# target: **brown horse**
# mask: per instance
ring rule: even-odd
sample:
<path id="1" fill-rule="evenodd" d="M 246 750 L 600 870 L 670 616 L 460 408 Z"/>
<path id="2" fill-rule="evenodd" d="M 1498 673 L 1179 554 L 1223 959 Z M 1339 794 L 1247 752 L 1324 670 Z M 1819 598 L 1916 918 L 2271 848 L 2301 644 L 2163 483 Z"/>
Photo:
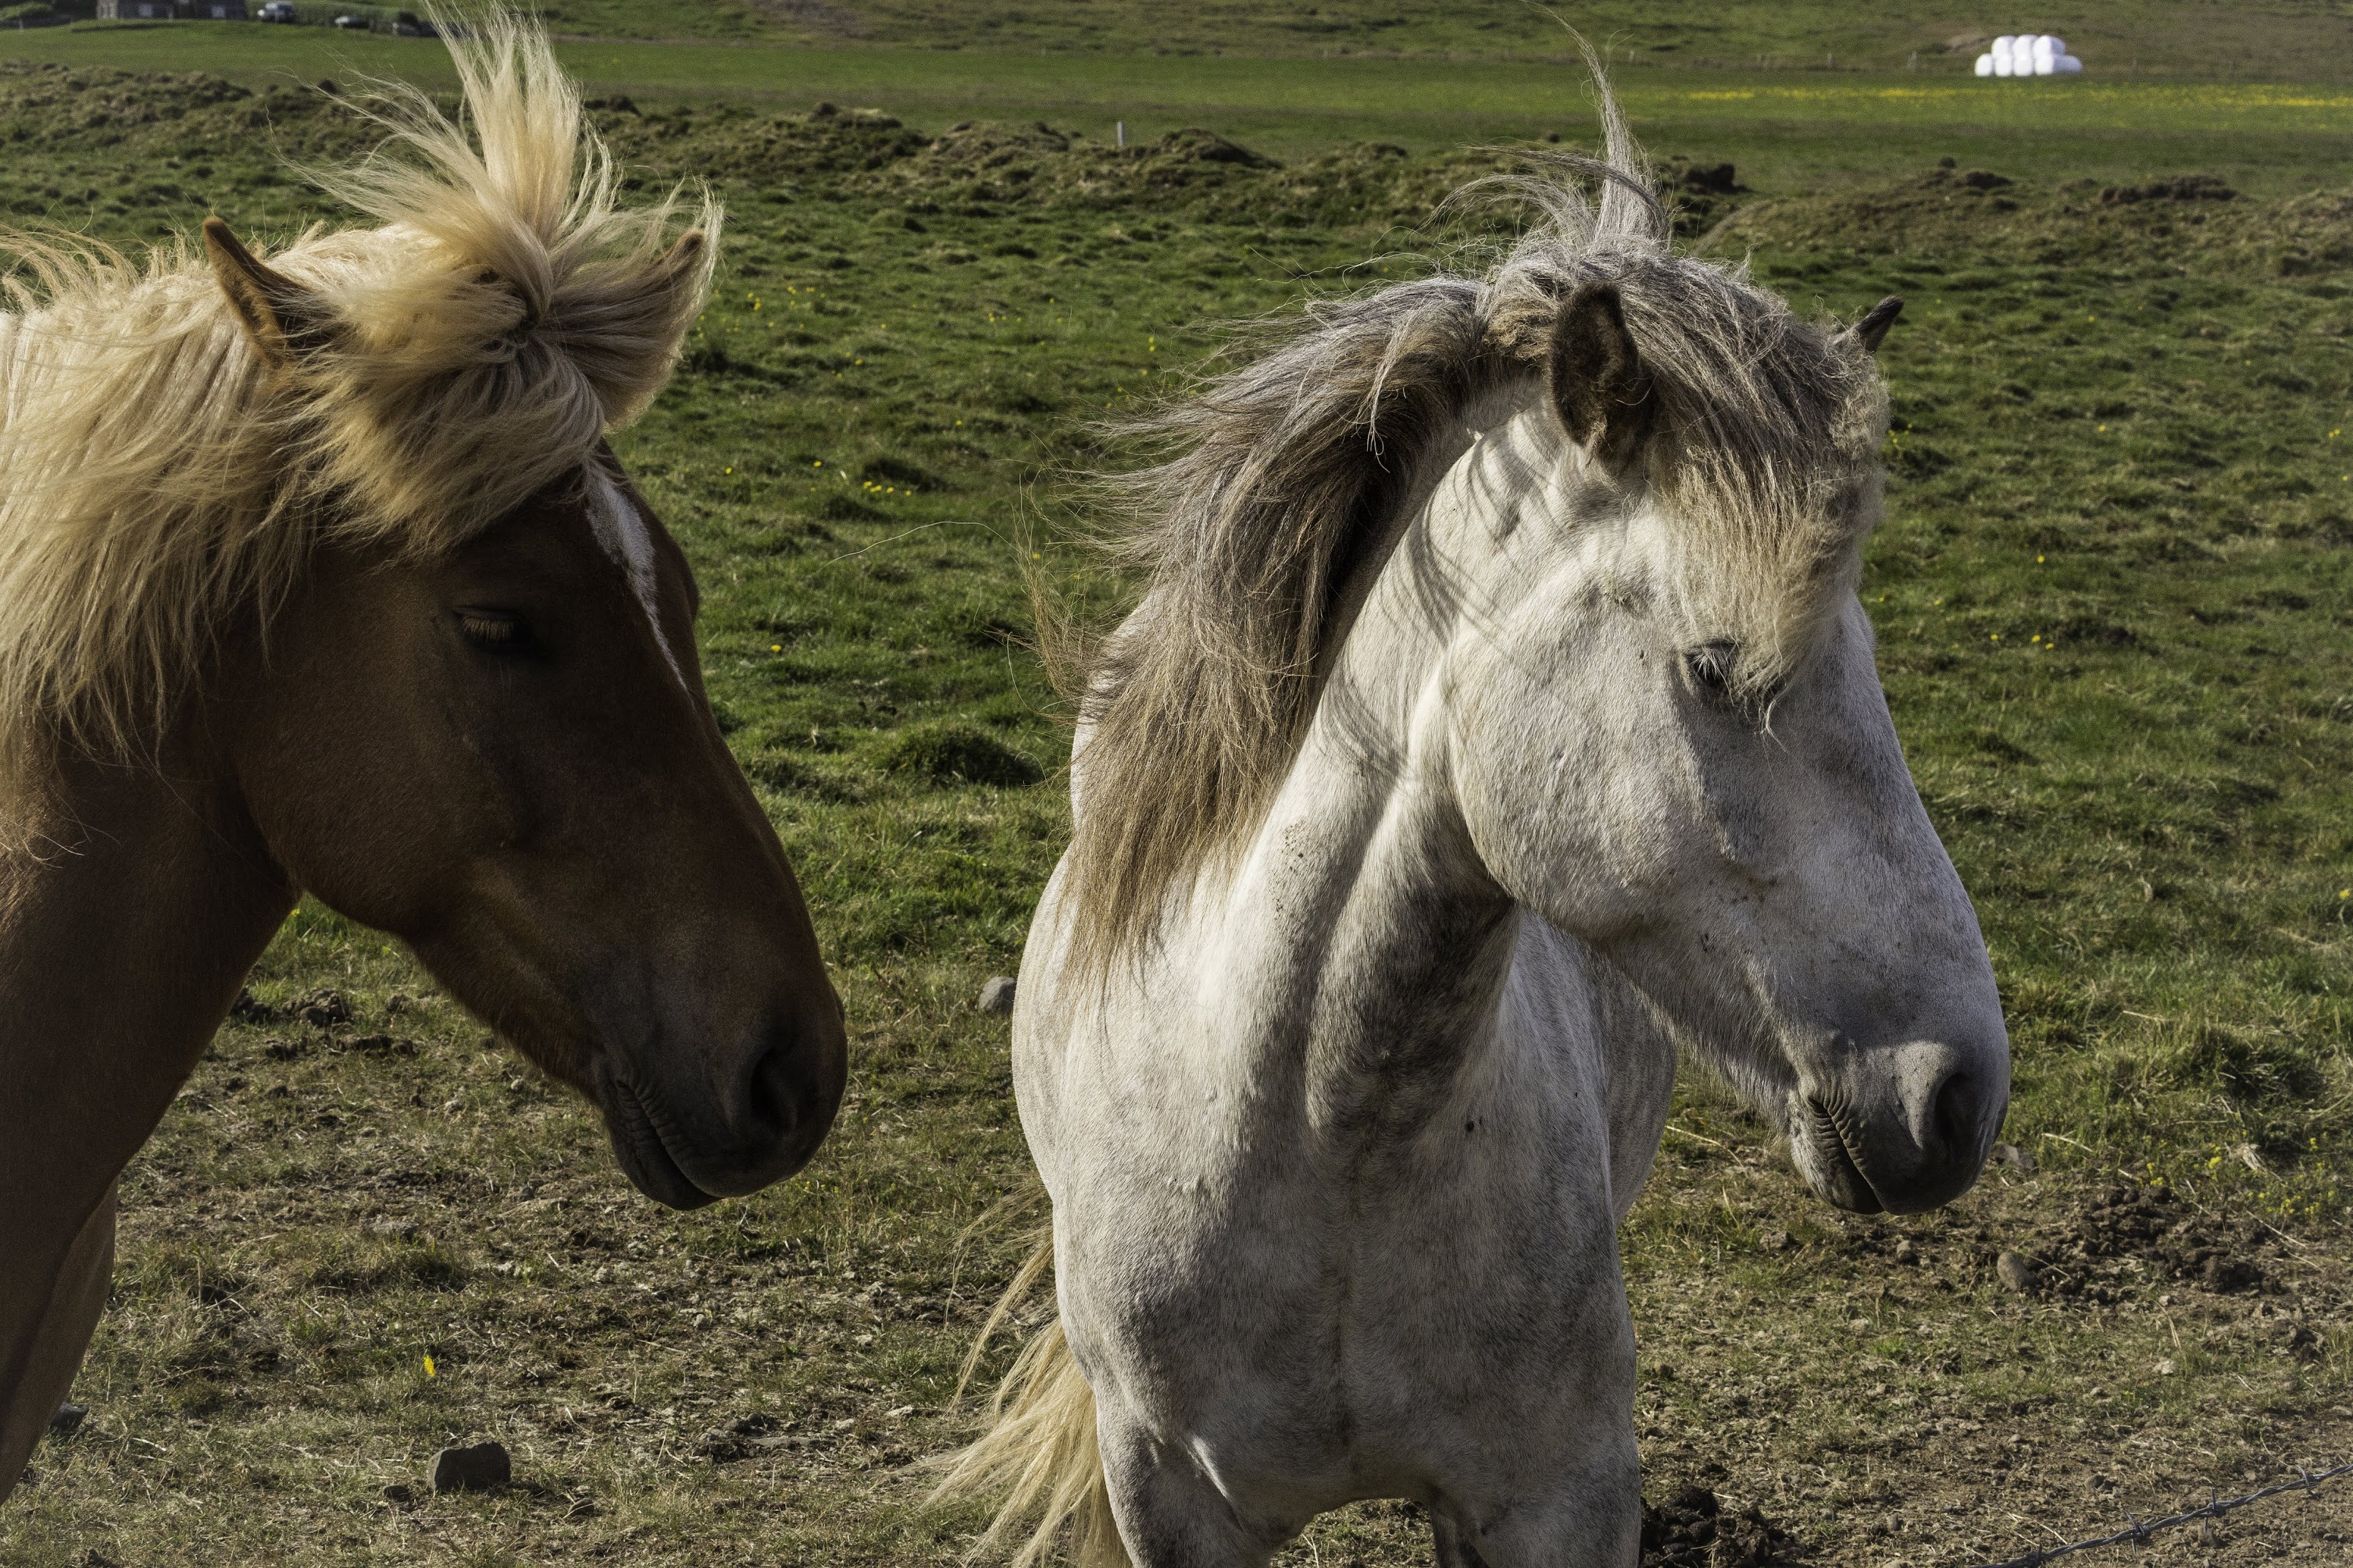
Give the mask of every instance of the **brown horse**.
<path id="1" fill-rule="evenodd" d="M 440 983 L 543 1067 L 599 1104 L 619 1161 L 643 1192 L 681 1208 L 755 1190 L 799 1168 L 828 1131 L 845 1081 L 843 1020 L 787 859 L 719 735 L 696 662 L 692 576 L 603 442 L 658 390 L 709 288 L 717 210 L 617 207 L 616 176 L 541 39 L 529 29 L 494 26 L 453 47 L 480 150 L 420 97 L 394 95 L 378 109 L 409 154 L 328 178 L 382 226 L 306 237 L 263 263 L 213 219 L 205 244 L 135 267 L 96 248 L 19 240 L 34 276 L 0 317 L 0 1497 L 13 1485 L 81 1358 L 109 1287 L 117 1178 L 186 1079 L 271 935 L 302 893 L 406 942 Z"/>

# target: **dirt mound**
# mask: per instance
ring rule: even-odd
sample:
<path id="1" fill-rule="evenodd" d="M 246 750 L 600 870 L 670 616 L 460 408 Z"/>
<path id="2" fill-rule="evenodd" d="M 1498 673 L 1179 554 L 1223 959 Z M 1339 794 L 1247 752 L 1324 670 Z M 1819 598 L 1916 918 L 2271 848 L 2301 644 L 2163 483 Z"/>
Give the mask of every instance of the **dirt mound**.
<path id="1" fill-rule="evenodd" d="M 1896 183 L 1819 196 L 1772 199 L 1749 205 L 1725 232 L 1734 245 L 1815 248 L 1827 245 L 1865 252 L 1953 255 L 2013 241 L 2042 226 L 2045 193 L 2022 191 L 2011 178 L 1990 170 L 1938 168 Z"/>
<path id="2" fill-rule="evenodd" d="M 137 134 L 142 128 L 180 122 L 192 114 L 224 104 L 245 104 L 256 100 L 253 92 L 208 73 L 132 73 L 100 68 L 69 68 L 62 65 L 13 61 L 0 64 L 0 124 L 11 140 L 39 142 L 47 145 L 111 146 Z"/>
<path id="3" fill-rule="evenodd" d="M 1003 204 L 1043 197 L 1050 192 L 1085 186 L 1087 167 L 1095 162 L 1082 149 L 1073 157 L 1074 138 L 1040 122 L 966 121 L 957 124 L 902 163 L 885 171 L 873 184 L 879 194 L 945 204 Z"/>
<path id="4" fill-rule="evenodd" d="M 2151 1277 L 2221 1295 L 2277 1290 L 2267 1264 L 2268 1239 L 2257 1226 L 2204 1214 L 2184 1204 L 2168 1184 L 2119 1183 L 2091 1194 L 2071 1223 L 2042 1232 L 2032 1256 L 2039 1293 L 2104 1304 L 2124 1299 Z"/>
<path id="5" fill-rule="evenodd" d="M 381 132 L 361 118 L 332 90 L 281 85 L 258 92 L 206 72 L 142 73 L 44 63 L 0 62 L 0 141 L 37 144 L 47 152 L 124 147 L 177 155 L 265 151 L 276 157 L 301 160 L 354 153 L 381 139 Z"/>
<path id="6" fill-rule="evenodd" d="M 1861 254 L 1931 258 L 1943 261 L 1970 255 L 2057 264 L 2094 260 L 2180 266 L 2193 258 L 2224 258 L 2228 266 L 2287 277 L 2353 267 L 2353 197 L 2322 193 L 2258 205 L 2211 175 L 2176 175 L 2128 186 L 2101 186 L 2087 179 L 2046 185 L 2014 179 L 1993 171 L 1937 168 L 1895 183 L 1820 195 L 1758 201 L 1740 210 L 1720 233 L 1721 248 L 1840 249 Z"/>
<path id="7" fill-rule="evenodd" d="M 1394 144 L 1375 142 L 1346 145 L 1205 195 L 1196 207 L 1203 216 L 1224 222 L 1293 226 L 1419 226 L 1427 223 L 1451 195 L 1472 182 L 1504 173 L 1507 164 L 1493 156 L 1472 153 L 1417 159 Z"/>
<path id="8" fill-rule="evenodd" d="M 1676 234 L 1689 243 L 1730 219 L 1744 204 L 1739 198 L 1751 195 L 1749 187 L 1739 183 L 1735 163 L 1695 162 L 1674 156 L 1659 164 L 1657 173 L 1660 193 L 1673 213 Z"/>
<path id="9" fill-rule="evenodd" d="M 2353 194 L 2316 192 L 2274 204 L 2262 210 L 2259 221 L 2246 225 L 2234 238 L 2258 270 L 2283 277 L 2300 277 L 2353 269 Z"/>
<path id="10" fill-rule="evenodd" d="M 2232 201 L 2238 198 L 2238 193 L 2221 179 L 2211 175 L 2190 174 L 2160 178 L 2141 184 L 2104 187 L 2098 199 L 2105 205 L 2132 205 L 2144 202 Z"/>
<path id="11" fill-rule="evenodd" d="M 1754 1504 L 1738 1511 L 1726 1510 L 1715 1493 L 1703 1486 L 1689 1486 L 1674 1493 L 1656 1507 L 1643 1503 L 1641 1542 L 1642 1568 L 1773 1568 L 1788 1560 L 1781 1554 L 1792 1544 L 1787 1533 L 1767 1521 Z"/>
<path id="12" fill-rule="evenodd" d="M 1147 200 L 1158 207 L 1189 205 L 1201 195 L 1278 166 L 1272 161 L 1206 130 L 1185 129 L 1123 149 L 1060 132 L 1043 123 L 965 122 L 957 124 L 869 183 L 875 193 L 908 201 L 929 201 L 950 206 L 1019 203 L 1119 205 Z"/>
<path id="13" fill-rule="evenodd" d="M 880 110 L 849 109 L 822 102 L 807 114 L 762 112 L 726 103 L 642 110 L 625 98 L 592 103 L 592 119 L 622 163 L 663 178 L 744 179 L 771 187 L 836 179 L 880 170 L 913 156 L 928 144 L 928 138 Z"/>
<path id="14" fill-rule="evenodd" d="M 1457 236 L 1466 230 L 1516 229 L 1524 214 L 1514 193 L 1514 178 L 1540 172 L 1550 145 L 1461 149 L 1417 157 L 1392 143 L 1368 142 L 1346 145 L 1264 174 L 1257 182 L 1229 186 L 1196 204 L 1199 215 L 1220 221 L 1340 227 L 1409 227 L 1436 236 Z M 1729 163 L 1698 163 L 1674 156 L 1658 165 L 1656 189 L 1673 215 L 1677 232 L 1687 239 L 1707 232 L 1736 211 L 1751 195 Z"/>

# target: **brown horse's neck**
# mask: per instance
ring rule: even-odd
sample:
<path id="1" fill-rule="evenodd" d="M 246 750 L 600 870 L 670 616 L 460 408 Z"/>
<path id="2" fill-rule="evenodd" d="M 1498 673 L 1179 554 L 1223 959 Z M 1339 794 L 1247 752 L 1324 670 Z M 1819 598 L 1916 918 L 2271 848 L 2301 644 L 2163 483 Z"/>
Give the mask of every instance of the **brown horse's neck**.
<path id="1" fill-rule="evenodd" d="M 114 1182 L 153 1130 L 225 1016 L 246 973 L 293 902 L 294 889 L 266 852 L 233 786 L 196 781 L 228 776 L 178 745 L 160 769 L 70 765 L 35 831 L 8 834 L 17 847 L 0 854 L 0 1500 L 10 1490 L 79 1363 L 105 1298 L 112 1255 Z"/>
<path id="2" fill-rule="evenodd" d="M 262 844 L 233 787 L 220 770 L 176 747 L 162 769 L 71 764 L 30 839 L 0 856 L 0 1255 L 16 1279 L 43 1281 L 174 1097 L 231 1005 L 245 975 L 292 904 L 296 890 Z M 0 1283 L 0 1376 L 9 1356 L 6 1286 Z"/>

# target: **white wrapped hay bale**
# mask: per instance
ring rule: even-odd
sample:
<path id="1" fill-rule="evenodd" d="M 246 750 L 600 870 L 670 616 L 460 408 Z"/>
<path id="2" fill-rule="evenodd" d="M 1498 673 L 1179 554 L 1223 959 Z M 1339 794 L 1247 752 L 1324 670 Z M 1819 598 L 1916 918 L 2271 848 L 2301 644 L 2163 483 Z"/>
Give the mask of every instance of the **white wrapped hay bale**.
<path id="1" fill-rule="evenodd" d="M 2055 35 L 2041 34 L 2003 35 L 1994 39 L 1988 52 L 1976 58 L 1973 73 L 1979 78 L 2025 78 L 2081 75 L 2084 68 L 2081 59 L 2070 54 L 2064 39 Z"/>

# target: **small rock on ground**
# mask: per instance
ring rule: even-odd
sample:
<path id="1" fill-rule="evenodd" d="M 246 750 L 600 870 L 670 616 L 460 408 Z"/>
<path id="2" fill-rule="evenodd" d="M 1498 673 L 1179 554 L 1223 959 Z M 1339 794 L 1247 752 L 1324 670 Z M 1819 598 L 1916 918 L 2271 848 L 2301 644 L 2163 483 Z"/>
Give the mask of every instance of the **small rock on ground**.
<path id="1" fill-rule="evenodd" d="M 61 1438 L 71 1436 L 81 1427 L 89 1414 L 88 1406 L 69 1402 L 61 1405 L 49 1419 L 48 1431 L 54 1436 Z"/>
<path id="2" fill-rule="evenodd" d="M 997 975 L 990 978 L 982 987 L 976 1005 L 981 1013 L 1008 1016 L 1013 1010 L 1017 982 L 1013 976 Z"/>
<path id="3" fill-rule="evenodd" d="M 446 1448 L 435 1456 L 428 1482 L 436 1493 L 497 1489 L 511 1483 L 512 1463 L 508 1451 L 499 1442 L 488 1441 L 474 1446 Z"/>
<path id="4" fill-rule="evenodd" d="M 717 1463 L 751 1457 L 755 1451 L 779 1446 L 770 1438 L 779 1425 L 775 1416 L 763 1413 L 755 1413 L 728 1422 L 703 1434 L 696 1444 L 697 1451 Z"/>
<path id="5" fill-rule="evenodd" d="M 2004 1251 L 1999 1255 L 1996 1265 L 1997 1275 L 2005 1286 L 2019 1294 L 2032 1294 L 2039 1283 L 2040 1272 L 2031 1261 L 2014 1251 Z"/>

